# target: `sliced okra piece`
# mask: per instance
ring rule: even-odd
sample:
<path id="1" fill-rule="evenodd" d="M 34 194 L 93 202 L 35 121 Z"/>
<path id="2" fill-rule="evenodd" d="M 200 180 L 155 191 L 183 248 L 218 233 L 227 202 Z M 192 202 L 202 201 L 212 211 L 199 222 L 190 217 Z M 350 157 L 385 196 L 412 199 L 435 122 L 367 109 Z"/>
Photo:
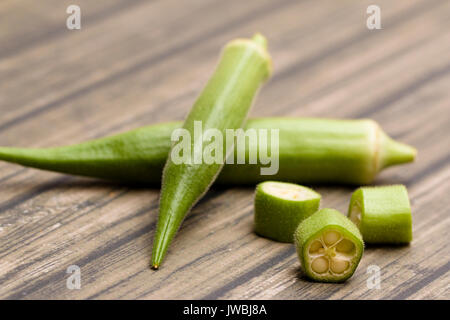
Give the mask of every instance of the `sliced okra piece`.
<path id="1" fill-rule="evenodd" d="M 294 235 L 297 251 L 304 273 L 310 278 L 317 281 L 326 282 L 343 282 L 352 276 L 358 265 L 364 250 L 364 245 L 362 237 L 357 227 L 346 217 L 338 211 L 333 209 L 322 209 L 312 215 L 299 224 Z"/>
<path id="2" fill-rule="evenodd" d="M 398 244 L 409 243 L 412 239 L 412 220 L 411 209 L 407 191 L 404 185 L 393 185 L 391 186 L 363 187 L 356 190 L 351 197 L 348 213 L 349 218 L 358 226 L 365 242 L 370 243 Z"/>
<path id="3" fill-rule="evenodd" d="M 300 222 L 311 215 L 319 209 L 321 197 L 318 193 L 306 187 L 295 184 L 272 181 L 268 181 L 259 184 L 256 189 L 254 205 L 255 216 L 254 214 L 255 232 L 260 235 L 281 242 L 293 242 L 293 236 L 296 228 Z"/>

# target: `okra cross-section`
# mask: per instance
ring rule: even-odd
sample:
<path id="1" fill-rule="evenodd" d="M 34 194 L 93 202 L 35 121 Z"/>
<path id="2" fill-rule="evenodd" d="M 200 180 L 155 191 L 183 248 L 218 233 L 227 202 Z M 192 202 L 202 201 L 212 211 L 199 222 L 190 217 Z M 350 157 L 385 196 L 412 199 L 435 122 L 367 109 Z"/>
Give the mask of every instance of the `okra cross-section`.
<path id="1" fill-rule="evenodd" d="M 329 209 L 322 209 L 303 221 L 296 230 L 294 237 L 298 255 L 305 275 L 314 280 L 324 282 L 341 282 L 346 280 L 352 276 L 356 269 L 362 256 L 364 248 L 362 237 L 357 227 L 347 218 L 337 210 Z"/>
<path id="2" fill-rule="evenodd" d="M 406 188 L 402 185 L 393 185 L 391 186 L 363 187 L 355 191 L 352 196 L 349 207 L 348 214 L 349 218 L 358 226 L 365 242 L 370 243 L 396 244 L 409 243 L 412 239 L 412 218 L 410 204 Z"/>
<path id="3" fill-rule="evenodd" d="M 259 184 L 256 189 L 254 207 L 255 213 L 254 217 L 255 227 L 255 232 L 260 235 L 281 242 L 293 242 L 294 231 L 300 222 L 318 210 L 321 198 L 320 194 L 308 188 L 295 184 L 272 181 L 268 181 Z"/>

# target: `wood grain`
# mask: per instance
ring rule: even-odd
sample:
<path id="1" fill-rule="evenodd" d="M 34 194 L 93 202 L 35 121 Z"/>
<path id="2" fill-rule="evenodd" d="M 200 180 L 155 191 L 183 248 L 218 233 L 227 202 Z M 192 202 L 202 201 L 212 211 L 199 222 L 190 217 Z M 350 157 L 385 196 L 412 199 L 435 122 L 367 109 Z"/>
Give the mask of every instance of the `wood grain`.
<path id="1" fill-rule="evenodd" d="M 450 173 L 450 4 L 446 1 L 377 1 L 382 13 L 382 30 L 369 31 L 366 27 L 366 11 L 369 1 L 269 1 L 178 1 L 78 0 L 82 13 L 82 30 L 70 31 L 65 28 L 66 8 L 72 1 L 33 1 L 17 0 L 0 2 L 0 145 L 38 147 L 70 144 L 153 123 L 183 118 L 212 71 L 222 45 L 230 39 L 260 31 L 268 37 L 275 70 L 273 78 L 262 90 L 252 112 L 252 116 L 312 116 L 346 118 L 373 117 L 393 137 L 417 147 L 420 153 L 416 163 L 386 170 L 378 177 L 376 184 L 403 183 L 408 187 L 412 203 L 414 240 L 408 247 L 368 247 L 354 277 L 343 285 L 311 283 L 303 277 L 292 245 L 273 242 L 256 236 L 252 230 L 252 188 L 213 188 L 188 216 L 172 246 L 163 269 L 155 273 L 148 268 L 157 215 L 159 190 L 134 187 L 28 169 L 0 162 L 0 298 L 11 299 L 334 299 L 449 299 L 450 252 L 448 248 Z M 346 212 L 352 188 L 322 186 L 315 188 L 324 196 L 323 205 Z M 80 291 L 66 288 L 67 269 L 71 264 L 81 267 L 82 285 Z M 381 290 L 368 289 L 366 270 L 371 264 L 381 267 Z"/>

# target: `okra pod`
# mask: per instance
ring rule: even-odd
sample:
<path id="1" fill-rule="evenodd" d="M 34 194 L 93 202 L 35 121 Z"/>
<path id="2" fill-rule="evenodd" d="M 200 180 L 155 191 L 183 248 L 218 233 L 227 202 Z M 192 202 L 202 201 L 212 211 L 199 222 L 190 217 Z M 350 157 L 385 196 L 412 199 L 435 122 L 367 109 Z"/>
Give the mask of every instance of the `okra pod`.
<path id="1" fill-rule="evenodd" d="M 151 264 L 154 269 L 158 269 L 167 251 L 169 246 L 185 216 L 192 207 L 204 194 L 215 180 L 223 165 L 227 156 L 226 152 L 222 152 L 221 161 L 209 163 L 195 158 L 202 157 L 205 151 L 202 143 L 205 137 L 195 138 L 198 123 L 205 132 L 209 130 L 215 130 L 222 137 L 226 137 L 227 130 L 242 129 L 254 98 L 261 85 L 269 76 L 271 72 L 271 59 L 268 53 L 266 40 L 262 35 L 258 34 L 251 39 L 239 39 L 231 41 L 225 47 L 218 65 L 214 73 L 188 115 L 182 127 L 189 136 L 194 138 L 189 141 L 192 156 L 189 154 L 187 159 L 178 163 L 170 153 L 163 171 L 158 221 L 153 246 Z M 227 143 L 224 138 L 221 144 L 222 150 L 228 149 Z"/>
<path id="2" fill-rule="evenodd" d="M 348 211 L 348 216 L 358 227 L 366 243 L 397 244 L 402 244 L 409 243 L 412 239 L 412 218 L 410 204 L 407 191 L 403 185 L 394 185 L 390 186 L 362 187 L 355 191 L 352 195 Z"/>
<path id="3" fill-rule="evenodd" d="M 304 220 L 300 223 L 295 232 L 294 238 L 301 266 L 306 276 L 314 280 L 324 282 L 343 282 L 352 276 L 356 269 L 362 256 L 364 249 L 364 243 L 361 235 L 357 227 L 346 217 L 335 209 L 322 209 Z"/>
<path id="4" fill-rule="evenodd" d="M 261 175 L 260 170 L 266 166 L 259 161 L 254 164 L 226 164 L 217 179 L 217 183 L 231 185 L 250 185 L 267 180 L 289 181 L 307 184 L 318 184 L 331 183 L 361 185 L 371 183 L 379 171 L 390 166 L 414 161 L 416 153 L 414 148 L 391 139 L 381 129 L 376 122 L 369 120 L 347 120 L 308 118 L 257 118 L 248 120 L 245 129 L 254 129 L 279 130 L 279 171 L 273 175 Z M 23 148 L 0 147 L 0 160 L 35 168 L 69 174 L 119 181 L 141 183 L 155 185 L 160 183 L 162 170 L 171 146 L 171 133 L 182 126 L 182 122 L 171 122 L 147 126 L 127 132 L 71 146 L 35 149 Z M 247 155 L 258 151 L 258 145 L 247 145 L 245 151 Z"/>
<path id="5" fill-rule="evenodd" d="M 254 206 L 254 214 L 255 232 L 260 235 L 281 242 L 293 242 L 294 238 L 294 232 L 300 222 L 314 213 L 319 209 L 321 195 L 306 187 L 290 183 L 286 183 L 273 181 L 268 181 L 259 184 L 256 188 Z"/>

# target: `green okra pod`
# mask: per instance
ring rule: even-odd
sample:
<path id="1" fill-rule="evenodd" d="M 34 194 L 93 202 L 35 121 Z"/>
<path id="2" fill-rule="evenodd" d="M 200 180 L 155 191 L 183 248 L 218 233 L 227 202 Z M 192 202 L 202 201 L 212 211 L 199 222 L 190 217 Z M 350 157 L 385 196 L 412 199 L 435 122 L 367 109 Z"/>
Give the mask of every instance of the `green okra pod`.
<path id="1" fill-rule="evenodd" d="M 254 214 L 255 232 L 260 235 L 281 242 L 293 242 L 294 238 L 294 232 L 301 221 L 308 217 L 319 209 L 321 195 L 306 187 L 290 183 L 286 183 L 273 181 L 268 181 L 259 184 L 256 188 L 254 206 Z"/>
<path id="2" fill-rule="evenodd" d="M 346 280 L 352 276 L 356 269 L 362 256 L 364 249 L 364 243 L 361 235 L 357 227 L 346 217 L 338 211 L 333 209 L 322 209 L 304 220 L 300 223 L 295 232 L 294 237 L 298 256 L 305 275 L 314 280 L 324 282 L 341 282 Z"/>
<path id="3" fill-rule="evenodd" d="M 403 185 L 393 185 L 388 186 L 364 187 L 360 188 L 353 193 L 350 203 L 348 213 L 349 218 L 358 226 L 365 242 L 368 243 L 397 244 L 409 243 L 412 239 L 412 218 L 410 205 L 407 190 Z"/>
<path id="4" fill-rule="evenodd" d="M 227 156 L 224 151 L 221 157 L 221 161 L 209 163 L 203 160 L 198 161 L 197 156 L 203 156 L 205 150 L 201 143 L 205 137 L 195 138 L 198 125 L 205 131 L 214 130 L 225 138 L 227 130 L 241 128 L 244 124 L 254 98 L 261 85 L 269 76 L 271 72 L 271 59 L 268 53 L 266 40 L 262 35 L 258 34 L 251 39 L 238 39 L 230 42 L 225 47 L 218 65 L 214 73 L 188 115 L 182 127 L 193 139 L 189 139 L 190 148 L 193 152 L 191 157 L 180 162 L 174 160 L 174 153 L 170 153 L 163 171 L 159 213 L 152 254 L 151 264 L 154 269 L 158 268 L 163 260 L 169 246 L 185 216 L 191 208 L 203 195 L 214 181 L 221 169 Z M 226 142 L 222 141 L 221 146 L 223 151 L 227 149 Z"/>
<path id="5" fill-rule="evenodd" d="M 279 180 L 310 184 L 328 183 L 349 184 L 367 184 L 372 182 L 378 172 L 387 167 L 413 161 L 417 151 L 409 146 L 393 140 L 387 136 L 375 122 L 370 120 L 347 120 L 308 118 L 257 118 L 248 120 L 245 129 L 279 129 L 279 171 L 273 175 L 261 175 L 260 170 L 267 165 L 261 163 L 225 164 L 216 183 L 229 184 L 249 185 L 268 180 Z M 182 126 L 182 122 L 171 122 L 147 126 L 127 132 L 71 146 L 35 149 L 23 148 L 0 147 L 0 160 L 20 164 L 24 166 L 70 174 L 120 181 L 150 184 L 159 184 L 161 180 L 161 173 L 171 146 L 171 133 Z M 247 145 L 246 154 L 254 153 L 258 149 L 258 145 Z"/>

